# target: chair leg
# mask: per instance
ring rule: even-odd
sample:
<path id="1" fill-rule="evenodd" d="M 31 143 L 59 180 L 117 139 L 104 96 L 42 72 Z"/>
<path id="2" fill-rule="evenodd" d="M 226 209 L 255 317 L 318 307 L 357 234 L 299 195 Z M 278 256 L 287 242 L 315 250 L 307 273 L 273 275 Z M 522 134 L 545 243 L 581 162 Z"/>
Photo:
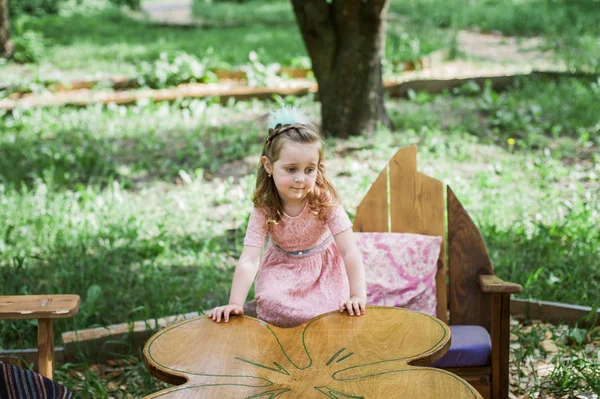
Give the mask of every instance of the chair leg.
<path id="1" fill-rule="evenodd" d="M 53 377 L 54 348 L 52 319 L 49 318 L 45 319 L 38 319 L 38 370 L 41 375 L 50 379 L 54 378 Z"/>
<path id="2" fill-rule="evenodd" d="M 494 293 L 492 296 L 492 399 L 508 399 L 509 393 L 509 355 L 510 333 L 510 294 L 500 293 Z"/>

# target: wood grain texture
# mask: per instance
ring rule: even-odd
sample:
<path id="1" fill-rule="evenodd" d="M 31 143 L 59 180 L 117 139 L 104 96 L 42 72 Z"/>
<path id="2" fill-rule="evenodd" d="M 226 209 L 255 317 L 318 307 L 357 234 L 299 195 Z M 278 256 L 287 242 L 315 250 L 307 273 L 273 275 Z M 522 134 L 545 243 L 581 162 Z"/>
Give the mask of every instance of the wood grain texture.
<path id="1" fill-rule="evenodd" d="M 52 379 L 53 377 L 54 353 L 53 328 L 52 319 L 48 318 L 49 319 L 38 319 L 38 372 L 43 376 Z"/>
<path id="2" fill-rule="evenodd" d="M 390 209 L 391 231 L 443 237 L 438 262 L 438 270 L 436 274 L 436 288 L 437 306 L 436 315 L 442 321 L 447 322 L 446 269 L 445 230 L 444 213 L 445 209 L 444 198 L 444 186 L 442 182 L 417 172 L 416 147 L 413 145 L 397 152 L 389 163 L 390 183 Z"/>
<path id="3" fill-rule="evenodd" d="M 494 273 L 487 250 L 480 232 L 448 185 L 447 190 L 448 212 L 449 271 L 450 321 L 451 325 L 481 325 L 491 333 L 491 295 L 481 292 L 478 275 L 493 275 Z"/>
<path id="4" fill-rule="evenodd" d="M 485 293 L 522 293 L 522 286 L 514 283 L 506 282 L 499 277 L 495 275 L 480 275 L 479 277 L 481 290 Z"/>
<path id="5" fill-rule="evenodd" d="M 77 295 L 23 295 L 21 296 L 0 296 L 0 319 L 30 319 L 53 318 L 70 318 L 78 313 L 81 298 Z"/>
<path id="6" fill-rule="evenodd" d="M 365 316 L 353 317 L 336 311 L 319 316 L 296 328 L 278 328 L 254 318 L 243 316 L 233 317 L 229 323 L 216 323 L 205 317 L 183 321 L 155 334 L 144 347 L 144 356 L 152 374 L 164 380 L 172 382 L 179 381 L 182 385 L 149 395 L 145 398 L 226 398 L 275 397 L 280 395 L 286 398 L 396 398 L 481 398 L 476 390 L 455 375 L 444 370 L 417 366 L 431 363 L 445 353 L 450 343 L 450 330 L 446 324 L 430 316 L 400 308 L 380 307 L 369 307 Z"/>
<path id="7" fill-rule="evenodd" d="M 389 218 L 389 212 L 387 180 L 388 171 L 386 166 L 381 172 L 357 208 L 355 219 L 353 225 L 353 231 L 358 232 L 388 232 L 389 228 L 388 224 Z"/>
<path id="8" fill-rule="evenodd" d="M 509 364 L 510 330 L 510 294 L 504 293 L 499 294 L 493 294 L 501 297 L 500 322 L 500 326 L 501 330 L 500 335 L 500 366 L 501 368 L 499 381 L 493 381 L 501 385 L 501 390 L 500 399 L 509 399 Z"/>
<path id="9" fill-rule="evenodd" d="M 493 307 L 492 328 L 491 338 L 492 342 L 492 393 L 491 397 L 494 399 L 508 399 L 509 395 L 509 372 L 508 374 L 509 358 L 510 330 L 510 294 L 504 293 L 494 293 L 492 296 Z"/>

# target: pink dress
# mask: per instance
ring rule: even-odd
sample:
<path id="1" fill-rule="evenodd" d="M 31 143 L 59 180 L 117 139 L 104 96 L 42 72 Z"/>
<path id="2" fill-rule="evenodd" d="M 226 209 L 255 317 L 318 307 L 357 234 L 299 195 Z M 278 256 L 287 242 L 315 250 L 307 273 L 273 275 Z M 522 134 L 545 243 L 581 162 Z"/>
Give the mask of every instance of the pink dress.
<path id="1" fill-rule="evenodd" d="M 339 309 L 339 303 L 349 298 L 349 284 L 343 260 L 333 239 L 334 236 L 350 228 L 352 224 L 342 206 L 335 207 L 326 221 L 321 220 L 305 205 L 301 213 L 294 218 L 285 214 L 277 225 L 267 224 L 267 218 L 263 212 L 255 208 L 251 215 L 243 245 L 263 247 L 268 234 L 270 237 L 255 282 L 255 297 L 257 304 L 257 317 L 270 324 L 281 327 L 295 327 L 320 314 Z"/>

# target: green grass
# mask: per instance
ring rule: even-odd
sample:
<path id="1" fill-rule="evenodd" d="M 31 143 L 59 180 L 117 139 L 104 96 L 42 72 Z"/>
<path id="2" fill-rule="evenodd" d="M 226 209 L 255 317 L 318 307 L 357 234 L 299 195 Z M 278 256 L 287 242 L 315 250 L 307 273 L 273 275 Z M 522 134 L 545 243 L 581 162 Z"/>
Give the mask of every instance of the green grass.
<path id="1" fill-rule="evenodd" d="M 58 324 L 58 331 L 203 309 L 225 300 L 235 260 L 240 251 L 245 221 L 251 208 L 252 172 L 264 128 L 259 120 L 270 106 L 256 101 L 223 106 L 196 100 L 167 104 L 142 103 L 131 107 L 115 106 L 22 110 L 1 120 L 0 150 L 5 156 L 0 161 L 0 263 L 3 275 L 1 290 L 7 294 L 30 294 L 48 292 L 75 292 L 84 299 L 79 317 Z M 584 141 L 568 128 L 552 150 L 521 144 L 520 138 L 510 152 L 503 137 L 515 133 L 490 123 L 495 115 L 482 105 L 486 96 L 497 95 L 507 112 L 519 112 L 525 100 L 543 104 L 540 114 L 552 118 L 560 104 L 545 98 L 556 89 L 556 83 L 536 82 L 509 93 L 496 93 L 486 89 L 474 96 L 446 95 L 389 101 L 388 106 L 397 131 L 380 131 L 373 137 L 357 137 L 344 142 L 334 140 L 329 168 L 351 214 L 382 167 L 399 147 L 418 142 L 421 170 L 449 184 L 481 228 L 499 275 L 525 286 L 524 296 L 587 305 L 600 304 L 597 251 L 600 243 L 598 224 L 598 177 L 597 141 Z M 585 96 L 588 85 L 567 80 L 565 90 L 581 90 L 576 114 L 563 113 L 562 124 L 587 130 L 595 120 L 579 118 L 584 113 L 594 114 L 598 103 Z M 18 339 L 9 323 L 2 345 L 22 346 L 34 338 L 18 329 Z M 529 121 L 541 134 L 549 135 L 544 117 Z M 295 101 L 305 104 L 316 120 L 318 110 L 309 96 Z M 592 151 L 566 153 L 565 147 Z M 472 115 L 471 124 L 462 122 L 463 115 Z M 488 129 L 498 132 L 499 138 L 484 132 Z"/>
<path id="2" fill-rule="evenodd" d="M 2 218 L 0 245 L 3 293 L 22 294 L 37 292 L 78 292 L 85 299 L 75 324 L 65 321 L 57 325 L 58 331 L 170 314 L 188 308 L 205 308 L 225 300 L 233 266 L 239 250 L 241 233 L 237 231 L 244 222 L 245 212 L 224 215 L 214 209 L 234 204 L 246 209 L 251 204 L 239 185 L 224 177 L 222 183 L 204 181 L 226 160 L 232 161 L 242 154 L 256 151 L 257 128 L 248 131 L 245 123 L 224 127 L 223 117 L 233 121 L 251 112 L 255 104 L 242 103 L 228 109 L 207 103 L 185 102 L 185 104 L 163 104 L 134 107 L 91 107 L 87 109 L 34 110 L 4 118 L 0 145 L 4 155 L 0 168 L 0 198 Z M 18 329 L 17 336 L 3 334 L 3 345 L 24 346 Z M 149 296 L 158 300 L 153 304 L 146 302 Z M 40 122 L 46 129 L 37 129 Z M 100 298 L 115 298 L 106 302 Z"/>
<path id="3" fill-rule="evenodd" d="M 203 58 L 211 46 L 218 55 L 217 61 L 231 65 L 248 64 L 248 53 L 253 50 L 258 52 L 263 62 L 275 62 L 288 63 L 292 59 L 306 54 L 298 30 L 294 24 L 262 27 L 258 30 L 247 26 L 199 29 L 158 26 L 131 18 L 114 8 L 108 8 L 97 13 L 89 14 L 76 14 L 69 17 L 57 16 L 49 16 L 42 19 L 29 19 L 25 25 L 27 29 L 40 31 L 51 44 L 48 58 L 46 62 L 61 70 L 84 69 L 109 73 L 131 75 L 137 71 L 136 65 L 143 61 L 151 62 L 158 58 L 161 52 L 173 52 L 180 51 Z"/>
<path id="4" fill-rule="evenodd" d="M 18 111 L 11 117 L 0 120 L 0 125 L 5 131 L 0 146 L 0 150 L 4 155 L 0 160 L 0 183 L 11 185 L 30 184 L 41 179 L 57 188 L 81 188 L 86 184 L 105 186 L 109 178 L 117 180 L 126 187 L 149 178 L 158 178 L 170 181 L 177 177 L 180 170 L 186 170 L 193 174 L 213 173 L 222 162 L 232 161 L 245 151 L 259 151 L 259 131 L 256 127 L 247 131 L 245 124 L 231 125 L 214 124 L 211 120 L 214 110 L 218 105 L 196 100 L 182 100 L 171 104 L 142 102 L 137 106 L 131 107 L 111 105 L 107 106 L 91 106 L 83 109 L 67 108 L 53 108 Z"/>
<path id="5" fill-rule="evenodd" d="M 41 18 L 23 16 L 15 23 L 24 31 L 40 32 L 44 43 L 35 42 L 36 47 L 42 44 L 45 49 L 36 66 L 14 71 L 0 64 L 0 72 L 6 77 L 3 83 L 16 84 L 39 80 L 67 80 L 102 74 L 137 76 L 140 72 L 140 64 L 144 62 L 153 63 L 164 52 L 171 54 L 183 52 L 208 61 L 211 68 L 234 68 L 250 64 L 249 53 L 256 50 L 260 62 L 265 64 L 276 63 L 289 66 L 310 66 L 310 62 L 290 5 L 285 1 L 271 2 L 264 0 L 255 0 L 233 6 L 230 2 L 206 4 L 202 1 L 194 3 L 195 16 L 200 21 L 211 21 L 205 28 L 190 28 L 171 26 L 160 26 L 134 19 L 113 6 L 59 15 L 48 15 Z M 447 41 L 442 31 L 433 27 L 413 26 L 391 21 L 389 25 L 385 60 L 390 66 L 395 61 L 413 60 L 446 46 Z M 14 27 L 13 36 L 18 35 Z"/>
<path id="6" fill-rule="evenodd" d="M 77 293 L 83 298 L 80 313 L 73 319 L 56 321 L 56 336 L 64 331 L 206 309 L 227 299 L 234 265 L 241 248 L 253 184 L 252 170 L 265 129 L 263 116 L 274 105 L 253 101 L 220 105 L 212 99 L 156 104 L 144 101 L 130 107 L 97 105 L 81 108 L 18 109 L 0 119 L 0 293 L 6 294 Z M 343 141 L 331 140 L 328 167 L 351 215 L 385 163 L 399 147 L 418 143 L 420 170 L 450 185 L 481 229 L 498 275 L 524 285 L 523 297 L 593 306 L 600 306 L 599 219 L 599 82 L 573 79 L 549 80 L 524 80 L 507 93 L 471 85 L 439 95 L 412 92 L 410 100 L 387 100 L 395 131 L 380 130 L 372 137 L 358 137 Z M 293 63 L 306 54 L 295 24 L 270 24 L 268 17 L 290 22 L 287 2 L 277 2 L 258 30 L 250 24 L 250 5 L 270 6 L 267 2 L 257 0 L 235 9 L 217 1 L 202 11 L 216 23 L 209 30 L 159 27 L 132 20 L 112 7 L 89 13 L 26 20 L 25 27 L 40 30 L 49 41 L 44 61 L 27 72 L 41 82 L 44 74 L 57 69 L 72 75 L 88 71 L 135 75 L 141 61 L 153 62 L 162 51 L 184 51 L 202 58 L 210 46 L 216 51 L 215 63 L 248 64 L 248 52 L 258 48 L 261 62 Z M 58 378 L 88 397 L 136 397 L 158 390 L 159 385 L 138 362 L 123 370 L 121 376 L 106 380 L 94 374 L 89 365 L 93 361 L 82 356 L 80 364 L 62 366 Z M 402 11 L 411 23 L 390 22 L 385 60 L 409 58 L 443 46 L 441 24 L 417 19 L 415 10 Z M 576 351 L 571 362 L 558 364 L 548 383 L 551 392 L 564 392 L 588 377 L 592 384 L 589 360 Z M 33 347 L 36 340 L 34 322 L 17 321 L 0 323 L 1 347 L 8 348 Z M 311 97 L 290 100 L 305 106 L 316 121 L 319 109 Z M 567 12 L 558 1 L 542 9 L 541 17 Z M 21 76 L 22 70 L 0 65 L 2 77 Z M 445 13 L 445 5 L 431 1 L 431 12 Z M 581 31 L 593 38 L 593 30 L 584 19 Z M 536 349 L 536 337 L 523 336 L 524 343 Z M 515 15 L 525 12 L 511 3 L 505 8 Z M 417 23 L 425 27 L 418 33 L 410 27 Z M 127 360 L 140 358 L 138 353 L 129 353 Z M 391 10 L 398 13 L 398 2 L 393 2 Z M 579 19 L 581 8 L 571 9 Z M 522 4 L 541 4 L 533 0 Z"/>
<path id="7" fill-rule="evenodd" d="M 598 342 L 600 335 L 600 329 L 586 329 L 578 327 L 558 326 L 527 321 L 521 324 L 512 321 L 510 350 L 511 366 L 511 384 L 519 387 L 511 391 L 526 394 L 530 397 L 540 397 L 540 391 L 547 396 L 542 397 L 570 397 L 579 392 L 590 392 L 600 393 L 600 365 L 597 360 Z"/>
<path id="8" fill-rule="evenodd" d="M 398 117 L 398 127 L 406 129 L 418 129 L 423 125 L 424 113 L 429 113 L 426 126 L 446 129 L 463 129 L 486 142 L 502 145 L 506 145 L 508 139 L 515 139 L 515 149 L 531 149 L 538 150 L 547 148 L 556 158 L 591 158 L 597 162 L 597 155 L 592 148 L 600 145 L 600 127 L 598 116 L 600 112 L 600 80 L 594 79 L 579 80 L 574 78 L 548 79 L 541 77 L 529 77 L 516 81 L 514 88 L 504 92 L 495 92 L 488 81 L 482 88 L 469 81 L 463 87 L 446 92 L 441 97 L 424 92 L 408 94 L 412 100 L 406 111 L 400 110 Z M 466 101 L 464 96 L 471 96 Z"/>
<path id="9" fill-rule="evenodd" d="M 95 105 L 85 108 L 56 108 L 20 110 L 0 120 L 0 230 L 0 292 L 7 294 L 76 293 L 83 298 L 78 316 L 55 323 L 57 332 L 151 318 L 206 309 L 226 301 L 236 259 L 241 250 L 246 221 L 251 208 L 252 172 L 265 128 L 263 118 L 273 104 L 252 101 L 221 105 L 211 101 L 187 100 L 170 104 L 142 102 L 132 107 Z M 524 82 L 511 92 L 498 93 L 469 86 L 437 97 L 415 92 L 410 100 L 388 100 L 387 105 L 397 130 L 380 130 L 372 137 L 359 136 L 345 141 L 330 139 L 327 167 L 351 214 L 396 148 L 418 143 L 420 171 L 448 183 L 480 227 L 499 276 L 525 285 L 522 296 L 592 306 L 600 304 L 598 249 L 600 245 L 597 140 L 597 104 L 594 83 L 568 80 L 557 82 Z M 34 346 L 36 329 L 30 323 L 20 321 L 0 323 L 1 347 L 20 348 Z M 526 104 L 537 104 L 541 109 L 525 125 L 497 124 L 498 113 L 520 115 Z M 108 394 L 105 384 L 90 377 L 69 382 L 103 397 Z M 318 120 L 318 106 L 311 97 L 288 99 L 305 107 L 313 119 Z M 137 392 L 149 393 L 152 380 L 136 365 Z M 541 145 L 534 145 L 517 134 L 521 129 L 537 131 Z M 571 93 L 572 107 L 554 99 L 562 93 Z M 517 138 L 514 147 L 507 146 L 506 137 Z M 497 98 L 490 109 L 489 96 Z M 551 129 L 559 122 L 562 129 Z"/>
<path id="10" fill-rule="evenodd" d="M 167 388 L 172 386 L 153 377 L 149 372 L 144 362 L 140 361 L 140 356 L 136 355 L 116 355 L 109 364 L 101 364 L 85 362 L 69 363 L 59 365 L 55 371 L 54 380 L 66 385 L 78 398 L 103 398 L 130 399 L 139 398 L 154 392 Z"/>
<path id="11" fill-rule="evenodd" d="M 480 227 L 496 269 L 503 278 L 523 284 L 525 297 L 592 306 L 600 304 L 599 287 L 600 264 L 596 261 L 600 244 L 600 231 L 597 226 L 599 189 L 598 180 L 600 173 L 598 107 L 600 94 L 597 83 L 564 79 L 557 81 L 532 80 L 520 82 L 517 88 L 500 94 L 485 87 L 482 91 L 471 86 L 440 96 L 433 96 L 426 93 L 415 93 L 411 102 L 391 111 L 398 128 L 421 132 L 417 142 L 427 143 L 425 136 L 438 129 L 463 134 L 463 140 L 446 138 L 431 143 L 432 151 L 445 155 L 451 153 L 458 164 L 446 164 L 449 171 L 435 174 L 452 186 Z M 507 142 L 510 137 L 516 141 L 512 148 Z M 481 147 L 485 142 L 492 147 Z M 569 97 L 569 103 L 560 100 Z M 500 154 L 496 148 L 504 148 Z M 454 182 L 457 173 L 461 176 Z M 465 177 L 471 184 L 465 184 Z"/>
<path id="12" fill-rule="evenodd" d="M 475 28 L 485 31 L 499 31 L 507 35 L 526 36 L 573 32 L 598 34 L 600 32 L 595 15 L 600 9 L 600 3 L 596 0 L 579 0 L 574 2 L 567 0 L 510 0 L 506 1 L 496 0 L 481 1 L 473 0 L 392 0 L 389 11 L 423 23 L 433 23 L 441 27 L 459 26 L 469 28 Z"/>
<path id="13" fill-rule="evenodd" d="M 487 1 L 469 0 L 393 0 L 390 6 L 390 12 L 398 15 L 413 23 L 447 29 L 473 29 L 486 32 L 498 32 L 510 36 L 539 36 L 545 39 L 545 48 L 554 50 L 560 59 L 566 62 L 570 69 L 600 72 L 599 48 L 600 40 L 600 29 L 596 17 L 600 11 L 600 3 L 596 0 L 580 0 L 576 1 L 564 0 L 491 0 Z"/>
<path id="14" fill-rule="evenodd" d="M 283 65 L 307 65 L 307 54 L 289 1 L 252 0 L 244 3 L 198 0 L 193 5 L 194 18 L 207 25 L 203 28 L 186 28 L 158 26 L 131 18 L 110 4 L 99 2 L 83 6 L 70 6 L 67 13 L 37 17 L 23 16 L 13 23 L 13 36 L 18 36 L 17 25 L 21 32 L 38 31 L 42 34 L 44 51 L 40 52 L 38 63 L 33 67 L 16 71 L 0 64 L 0 73 L 4 75 L 4 83 L 21 84 L 25 81 L 50 79 L 67 80 L 101 73 L 105 74 L 135 76 L 140 74 L 140 62 L 154 62 L 163 51 L 171 54 L 182 52 L 204 59 L 212 48 L 209 59 L 212 67 L 232 68 L 249 64 L 249 53 L 256 50 L 262 63 L 279 63 Z M 393 67 L 395 62 L 417 59 L 438 49 L 452 47 L 451 40 L 454 30 L 462 28 L 472 28 L 487 31 L 499 31 L 508 35 L 539 35 L 545 39 L 545 47 L 554 50 L 571 69 L 597 71 L 600 67 L 598 53 L 600 34 L 595 17 L 600 8 L 598 0 L 585 0 L 573 3 L 562 0 L 524 0 L 476 2 L 468 0 L 443 1 L 439 0 L 394 0 L 390 6 L 384 66 L 387 75 L 401 72 Z M 39 48 L 40 40 L 36 38 L 30 48 Z"/>
<path id="15" fill-rule="evenodd" d="M 192 13 L 195 22 L 205 25 L 206 24 L 214 26 L 223 25 L 249 25 L 260 26 L 264 28 L 274 25 L 286 25 L 295 24 L 296 22 L 291 1 L 287 0 L 274 0 L 270 1 L 258 0 L 246 1 L 240 2 L 232 1 L 194 0 L 192 7 Z"/>

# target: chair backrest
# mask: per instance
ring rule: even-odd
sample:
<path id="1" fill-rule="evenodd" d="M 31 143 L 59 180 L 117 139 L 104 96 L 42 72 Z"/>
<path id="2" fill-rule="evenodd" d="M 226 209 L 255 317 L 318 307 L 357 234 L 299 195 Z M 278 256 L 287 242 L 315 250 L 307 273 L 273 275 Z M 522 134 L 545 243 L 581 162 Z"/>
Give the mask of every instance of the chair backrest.
<path id="1" fill-rule="evenodd" d="M 417 172 L 416 165 L 416 146 L 411 146 L 398 151 L 380 174 L 363 199 L 357 210 L 353 228 L 356 232 L 398 232 L 439 236 L 444 237 L 438 261 L 438 271 L 436 275 L 437 299 L 437 317 L 447 323 L 446 267 L 443 183 Z"/>
<path id="2" fill-rule="evenodd" d="M 363 199 L 357 210 L 353 228 L 357 232 L 398 232 L 439 236 L 443 237 L 436 276 L 437 298 L 437 317 L 447 323 L 463 325 L 468 324 L 480 325 L 491 330 L 490 295 L 484 295 L 479 288 L 477 274 L 494 274 L 480 233 L 450 188 L 447 188 L 448 202 L 448 235 L 446 236 L 445 219 L 444 183 L 417 171 L 417 147 L 413 145 L 399 150 L 380 174 Z M 448 321 L 448 309 L 451 313 Z"/>

